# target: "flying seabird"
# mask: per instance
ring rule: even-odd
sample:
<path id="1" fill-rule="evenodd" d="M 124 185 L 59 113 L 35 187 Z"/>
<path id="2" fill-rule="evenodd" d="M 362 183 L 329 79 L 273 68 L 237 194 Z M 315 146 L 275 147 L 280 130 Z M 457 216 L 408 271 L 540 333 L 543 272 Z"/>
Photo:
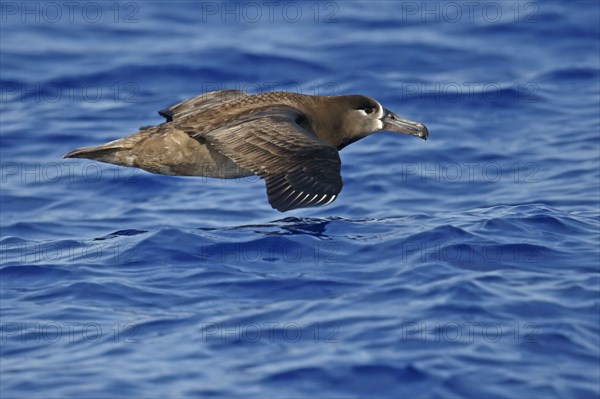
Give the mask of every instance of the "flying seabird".
<path id="1" fill-rule="evenodd" d="M 424 124 L 407 120 L 384 108 L 375 99 L 362 95 L 314 96 L 288 92 L 268 92 L 251 95 L 240 90 L 222 90 L 202 94 L 159 111 L 167 121 L 156 126 L 146 127 L 133 135 L 98 146 L 77 149 L 67 154 L 64 158 L 85 158 L 118 165 L 139 168 L 158 174 L 228 178 L 237 178 L 256 175 L 265 180 L 269 204 L 281 212 L 299 208 L 326 205 L 335 200 L 343 185 L 340 171 L 341 163 L 338 151 L 350 144 L 380 130 L 403 133 L 427 139 L 428 131 Z"/>

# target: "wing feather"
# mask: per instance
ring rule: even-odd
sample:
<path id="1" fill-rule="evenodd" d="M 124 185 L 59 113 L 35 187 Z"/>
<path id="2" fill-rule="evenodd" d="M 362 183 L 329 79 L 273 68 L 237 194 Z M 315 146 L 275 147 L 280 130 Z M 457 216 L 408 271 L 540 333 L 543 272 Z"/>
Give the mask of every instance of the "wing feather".
<path id="1" fill-rule="evenodd" d="M 250 170 L 265 180 L 269 201 L 272 207 L 280 211 L 320 205 L 333 201 L 342 189 L 343 184 L 340 173 L 341 163 L 337 149 L 321 141 L 312 133 L 296 123 L 300 112 L 292 107 L 282 107 L 275 109 L 270 107 L 261 112 L 255 112 L 245 118 L 236 120 L 235 124 L 226 125 L 208 132 L 204 132 L 198 135 L 205 139 L 218 151 L 242 167 Z"/>
<path id="2" fill-rule="evenodd" d="M 219 91 L 207 92 L 173 105 L 157 112 L 161 115 L 166 118 L 167 122 L 180 119 L 202 112 L 208 109 L 242 97 L 248 96 L 247 92 L 239 90 L 221 90 Z"/>

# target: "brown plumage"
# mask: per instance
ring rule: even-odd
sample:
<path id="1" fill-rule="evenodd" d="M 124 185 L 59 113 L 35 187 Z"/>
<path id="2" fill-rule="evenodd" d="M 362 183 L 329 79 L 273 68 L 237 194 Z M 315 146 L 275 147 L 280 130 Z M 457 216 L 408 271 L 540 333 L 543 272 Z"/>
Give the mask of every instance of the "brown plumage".
<path id="1" fill-rule="evenodd" d="M 268 198 L 272 207 L 280 211 L 328 204 L 336 198 L 343 185 L 340 173 L 341 165 L 338 150 L 380 129 L 410 134 L 426 139 L 429 134 L 424 125 L 406 120 L 385 109 L 376 101 L 366 96 L 356 95 L 321 97 L 285 92 L 269 92 L 252 95 L 236 90 L 225 90 L 202 94 L 160 111 L 166 122 L 156 126 L 143 129 L 133 135 L 98 146 L 78 149 L 67 154 L 64 158 L 86 158 L 119 165 L 138 167 L 153 173 L 161 174 L 231 178 L 257 175 L 266 181 Z"/>

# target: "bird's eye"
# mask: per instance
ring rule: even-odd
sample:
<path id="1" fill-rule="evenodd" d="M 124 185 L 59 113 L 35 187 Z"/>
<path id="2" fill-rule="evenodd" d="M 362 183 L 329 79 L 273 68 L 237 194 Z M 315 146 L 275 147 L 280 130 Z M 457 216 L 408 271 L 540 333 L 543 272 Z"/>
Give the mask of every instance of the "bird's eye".
<path id="1" fill-rule="evenodd" d="M 370 114 L 374 112 L 375 108 L 373 107 L 367 107 L 363 109 L 366 114 Z"/>

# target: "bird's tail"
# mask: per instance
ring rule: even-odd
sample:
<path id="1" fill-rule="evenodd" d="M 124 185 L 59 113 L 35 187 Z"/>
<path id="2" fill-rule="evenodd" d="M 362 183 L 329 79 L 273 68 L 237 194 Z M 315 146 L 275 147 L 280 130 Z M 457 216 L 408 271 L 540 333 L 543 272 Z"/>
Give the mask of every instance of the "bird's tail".
<path id="1" fill-rule="evenodd" d="M 115 152 L 121 149 L 118 147 L 107 147 L 103 146 L 99 146 L 80 148 L 76 149 L 63 156 L 63 158 L 84 158 L 93 160 L 97 160 L 101 161 L 100 157 L 103 158 L 110 157 Z"/>
<path id="2" fill-rule="evenodd" d="M 135 166 L 135 158 L 131 151 L 135 146 L 148 137 L 149 133 L 147 129 L 124 138 L 113 141 L 98 146 L 79 148 L 74 150 L 63 156 L 63 158 L 82 158 L 124 166 Z"/>

